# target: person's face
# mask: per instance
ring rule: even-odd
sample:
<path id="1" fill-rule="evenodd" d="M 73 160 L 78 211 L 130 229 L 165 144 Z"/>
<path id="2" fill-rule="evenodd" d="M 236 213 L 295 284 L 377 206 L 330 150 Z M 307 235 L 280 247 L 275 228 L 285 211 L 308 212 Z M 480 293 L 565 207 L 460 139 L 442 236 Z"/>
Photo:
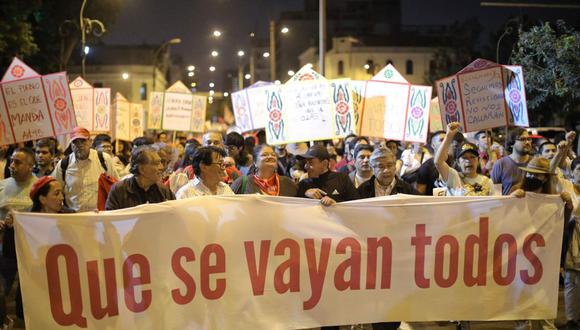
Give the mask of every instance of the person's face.
<path id="1" fill-rule="evenodd" d="M 13 152 L 11 159 L 11 163 L 9 168 L 11 175 L 17 182 L 21 182 L 25 181 L 29 178 L 32 173 L 33 165 L 33 161 L 23 152 Z"/>
<path id="2" fill-rule="evenodd" d="M 144 164 L 139 165 L 139 172 L 140 177 L 152 183 L 155 183 L 160 181 L 166 167 L 163 164 L 163 162 L 158 153 L 154 152 L 148 152 L 148 161 Z"/>
<path id="3" fill-rule="evenodd" d="M 391 141 L 387 143 L 386 146 L 393 154 L 393 155 L 397 155 L 398 151 L 398 147 L 396 142 Z"/>
<path id="4" fill-rule="evenodd" d="M 164 170 L 168 168 L 172 160 L 171 154 L 167 153 L 166 151 L 162 149 L 163 150 L 159 150 L 158 155 L 163 166 Z"/>
<path id="5" fill-rule="evenodd" d="M 227 145 L 226 148 L 227 155 L 234 158 L 235 159 L 239 156 L 240 152 L 240 148 L 234 145 Z"/>
<path id="6" fill-rule="evenodd" d="M 185 149 L 183 145 L 181 143 L 177 143 L 175 147 L 177 150 L 179 157 L 182 157 L 184 154 Z"/>
<path id="7" fill-rule="evenodd" d="M 102 151 L 100 152 L 106 153 L 112 156 L 113 156 L 113 151 L 112 153 L 113 147 L 111 143 L 107 141 L 103 141 L 96 149 L 98 150 L 96 151 Z"/>
<path id="8" fill-rule="evenodd" d="M 270 147 L 263 147 L 260 151 L 256 160 L 256 166 L 261 170 L 266 169 L 275 170 L 277 167 L 277 156 L 273 149 Z"/>
<path id="9" fill-rule="evenodd" d="M 445 137 L 445 133 L 440 133 L 432 137 L 431 144 L 431 146 L 435 152 L 438 150 L 442 143 Z"/>
<path id="10" fill-rule="evenodd" d="M 223 157 L 219 154 L 214 152 L 212 155 L 212 163 L 208 165 L 202 163 L 200 167 L 201 169 L 201 175 L 204 180 L 215 181 L 219 181 L 223 178 L 227 176 L 225 169 L 226 168 Z"/>
<path id="11" fill-rule="evenodd" d="M 321 160 L 317 158 L 313 158 L 311 159 L 307 159 L 307 162 L 305 167 L 307 171 L 309 179 L 310 178 L 317 178 L 322 174 L 328 170 L 328 161 L 326 160 Z"/>
<path id="12" fill-rule="evenodd" d="M 521 155 L 530 155 L 532 152 L 532 140 L 529 136 L 528 132 L 524 131 L 516 140 L 513 147 L 514 151 L 515 152 Z"/>
<path id="13" fill-rule="evenodd" d="M 478 157 L 477 157 L 473 154 L 470 152 L 465 152 L 459 159 L 459 165 L 461 170 L 463 174 L 472 174 L 477 172 L 478 161 Z"/>
<path id="14" fill-rule="evenodd" d="M 277 145 L 275 146 L 275 150 L 278 156 L 280 157 L 284 157 L 286 154 L 286 145 L 284 144 L 282 145 Z"/>
<path id="15" fill-rule="evenodd" d="M 40 196 L 39 200 L 43 208 L 46 213 L 58 213 L 62 209 L 63 203 L 64 198 L 61 184 L 57 181 L 53 181 L 49 183 L 50 188 L 46 196 Z"/>
<path id="16" fill-rule="evenodd" d="M 236 164 L 235 160 L 231 157 L 225 157 L 224 160 L 224 166 L 227 168 L 231 167 L 235 167 L 236 165 Z"/>
<path id="17" fill-rule="evenodd" d="M 35 160 L 38 165 L 43 167 L 48 165 L 52 162 L 53 156 L 51 152 L 49 147 L 37 147 L 35 150 Z"/>
<path id="18" fill-rule="evenodd" d="M 483 151 L 487 150 L 488 146 L 489 148 L 488 144 L 487 133 L 480 133 L 477 137 L 476 141 L 479 148 Z"/>
<path id="19" fill-rule="evenodd" d="M 225 149 L 224 148 L 223 140 L 221 134 L 215 132 L 211 132 L 204 135 L 203 134 L 202 145 L 205 146 L 213 146 L 217 147 L 221 149 Z"/>
<path id="20" fill-rule="evenodd" d="M 373 173 L 381 185 L 387 185 L 391 184 L 395 176 L 396 166 L 396 161 L 394 156 L 388 156 L 386 157 L 378 158 L 374 160 L 372 165 Z"/>
<path id="21" fill-rule="evenodd" d="M 160 134 L 159 137 L 159 142 L 167 143 L 168 140 L 167 135 L 168 134 Z"/>
<path id="22" fill-rule="evenodd" d="M 357 155 L 355 161 L 355 167 L 357 171 L 371 171 L 370 162 L 371 151 L 369 150 L 360 150 Z"/>
<path id="23" fill-rule="evenodd" d="M 553 144 L 546 144 L 542 146 L 541 156 L 550 160 L 552 160 L 555 155 L 557 150 L 555 145 Z"/>
<path id="24" fill-rule="evenodd" d="M 78 138 L 71 142 L 71 147 L 73 152 L 78 160 L 84 160 L 88 159 L 90 152 L 91 141 L 90 139 L 86 139 Z"/>

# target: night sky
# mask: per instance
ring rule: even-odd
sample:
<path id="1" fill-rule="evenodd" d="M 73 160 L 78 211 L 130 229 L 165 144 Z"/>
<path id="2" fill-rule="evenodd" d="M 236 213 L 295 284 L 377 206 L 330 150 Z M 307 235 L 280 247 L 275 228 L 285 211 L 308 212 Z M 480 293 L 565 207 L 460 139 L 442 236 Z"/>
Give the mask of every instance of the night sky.
<path id="1" fill-rule="evenodd" d="M 271 18 L 276 19 L 281 11 L 299 10 L 303 8 L 303 0 L 172 0 L 168 1 L 150 0 L 125 0 L 124 6 L 118 16 L 115 24 L 109 27 L 104 42 L 111 44 L 159 44 L 176 37 L 183 39 L 181 44 L 171 46 L 172 52 L 182 56 L 186 65 L 191 64 L 196 65 L 196 74 L 200 83 L 206 86 L 209 79 L 220 81 L 224 70 L 236 67 L 237 59 L 235 54 L 238 49 L 248 50 L 249 32 L 255 32 L 258 39 L 268 39 L 268 23 Z M 436 1 L 416 0 L 402 0 L 402 25 L 440 25 L 465 20 L 471 17 L 477 17 L 482 25 L 488 29 L 482 33 L 482 43 L 486 42 L 490 32 L 496 30 L 511 15 L 524 14 L 548 20 L 563 17 L 570 23 L 579 14 L 580 10 L 502 8 L 480 7 L 480 1 L 472 0 L 440 0 Z M 224 34 L 218 41 L 210 35 L 214 29 L 219 29 Z M 210 52 L 215 49 L 221 53 L 217 59 L 210 56 Z M 213 74 L 208 71 L 209 65 L 215 65 L 217 69 Z M 220 91 L 223 87 L 218 85 L 216 90 Z M 557 1 L 547 0 L 546 3 L 553 3 Z"/>

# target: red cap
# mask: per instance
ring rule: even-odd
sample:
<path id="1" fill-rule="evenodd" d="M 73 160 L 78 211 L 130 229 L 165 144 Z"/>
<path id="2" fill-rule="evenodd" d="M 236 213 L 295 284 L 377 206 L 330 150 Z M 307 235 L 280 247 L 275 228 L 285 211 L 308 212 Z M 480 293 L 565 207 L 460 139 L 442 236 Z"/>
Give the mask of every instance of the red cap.
<path id="1" fill-rule="evenodd" d="M 39 190 L 43 187 L 51 182 L 56 180 L 54 177 L 50 176 L 44 176 L 36 181 L 32 186 L 30 191 L 29 196 L 32 200 L 34 200 Z"/>
<path id="2" fill-rule="evenodd" d="M 86 128 L 80 127 L 75 127 L 73 130 L 72 134 L 71 132 L 71 142 L 77 139 L 89 139 L 90 137 L 90 132 Z"/>

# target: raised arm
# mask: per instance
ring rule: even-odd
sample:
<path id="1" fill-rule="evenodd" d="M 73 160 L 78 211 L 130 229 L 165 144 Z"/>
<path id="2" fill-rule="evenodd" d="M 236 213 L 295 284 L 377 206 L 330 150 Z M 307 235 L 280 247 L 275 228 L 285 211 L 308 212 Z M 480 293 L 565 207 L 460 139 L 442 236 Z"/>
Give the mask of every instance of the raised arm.
<path id="1" fill-rule="evenodd" d="M 440 174 L 441 178 L 445 181 L 447 181 L 449 172 L 449 167 L 447 163 L 448 151 L 454 137 L 459 130 L 460 126 L 458 122 L 452 122 L 447 125 L 447 132 L 445 137 L 440 147 L 436 152 L 434 162 L 436 167 Z"/>

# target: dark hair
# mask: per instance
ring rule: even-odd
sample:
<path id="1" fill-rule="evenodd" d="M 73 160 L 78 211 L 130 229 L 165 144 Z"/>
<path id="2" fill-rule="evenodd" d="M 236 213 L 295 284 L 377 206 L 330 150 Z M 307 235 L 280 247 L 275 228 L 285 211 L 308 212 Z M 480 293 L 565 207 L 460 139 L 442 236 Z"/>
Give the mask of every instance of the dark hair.
<path id="1" fill-rule="evenodd" d="M 367 144 L 360 144 L 356 146 L 354 150 L 354 154 L 353 154 L 355 159 L 360 151 L 365 150 L 369 151 L 372 153 L 374 149 L 371 145 Z"/>
<path id="2" fill-rule="evenodd" d="M 55 182 L 53 181 L 52 181 L 47 184 L 45 184 L 41 187 L 40 187 L 32 200 L 33 203 L 30 212 L 40 212 L 42 209 L 42 205 L 40 201 L 40 196 L 47 196 L 50 190 L 50 183 Z"/>
<path id="3" fill-rule="evenodd" d="M 253 157 L 254 163 L 256 162 L 263 148 L 268 147 L 272 148 L 273 151 L 274 149 L 274 147 L 267 144 L 261 144 L 256 146 L 255 146 L 252 153 Z M 277 156 L 276 157 L 277 159 Z"/>
<path id="4" fill-rule="evenodd" d="M 236 132 L 231 132 L 226 135 L 226 136 L 224 144 L 227 146 L 229 145 L 233 145 L 241 149 L 244 147 L 244 139 L 242 135 Z"/>
<path id="5" fill-rule="evenodd" d="M 210 165 L 213 160 L 212 155 L 215 153 L 224 157 L 226 156 L 226 152 L 222 149 L 218 148 L 214 146 L 204 146 L 206 147 L 201 147 L 197 149 L 194 153 L 192 161 L 192 167 L 194 171 L 195 175 L 199 177 L 201 174 L 201 165 Z"/>
<path id="6" fill-rule="evenodd" d="M 183 159 L 182 168 L 184 168 L 190 165 L 192 165 L 193 157 L 198 147 L 199 149 L 200 144 L 196 141 L 198 143 L 188 143 L 185 148 Z"/>
<path id="7" fill-rule="evenodd" d="M 148 163 L 150 159 L 149 154 L 152 153 L 157 153 L 157 150 L 151 146 L 147 145 L 143 145 L 133 149 L 131 159 L 130 173 L 134 175 L 138 175 L 139 173 L 138 171 L 139 165 L 143 165 Z"/>
<path id="8" fill-rule="evenodd" d="M 103 142 L 108 142 L 112 144 L 112 141 L 110 136 L 106 134 L 97 134 L 93 140 L 93 142 L 92 147 L 95 148 L 99 147 Z"/>
<path id="9" fill-rule="evenodd" d="M 427 141 L 428 143 L 426 144 L 431 145 L 432 141 L 432 139 L 436 136 L 440 134 L 446 134 L 446 131 L 442 130 L 438 130 L 429 134 L 428 141 Z"/>
<path id="10" fill-rule="evenodd" d="M 245 149 L 248 153 L 249 154 L 253 154 L 253 150 L 256 145 L 256 140 L 253 136 L 249 136 L 244 139 L 244 151 Z"/>
<path id="11" fill-rule="evenodd" d="M 145 145 L 150 145 L 154 144 L 154 142 L 152 138 L 144 136 L 140 137 L 138 137 L 133 140 L 132 142 L 133 148 L 134 148 Z"/>
<path id="12" fill-rule="evenodd" d="M 167 136 L 168 135 L 167 132 L 163 131 L 159 132 L 156 136 L 157 136 L 157 139 L 159 139 L 161 135 L 165 134 Z"/>
<path id="13" fill-rule="evenodd" d="M 526 132 L 526 129 L 520 127 L 516 127 L 511 129 L 510 128 L 507 139 L 507 144 L 508 150 L 509 152 L 513 152 L 513 146 L 520 136 L 525 132 Z"/>
<path id="14" fill-rule="evenodd" d="M 21 152 L 23 153 L 28 157 L 31 164 L 34 164 L 35 162 L 35 154 L 33 150 L 31 148 L 27 147 L 19 147 L 13 150 L 12 154 L 19 152 Z"/>
<path id="15" fill-rule="evenodd" d="M 48 148 L 50 153 L 54 156 L 56 152 L 56 144 L 54 140 L 50 138 L 44 138 L 36 141 L 36 144 L 35 148 L 42 148 L 46 147 Z"/>
<path id="16" fill-rule="evenodd" d="M 367 144 L 370 144 L 370 142 L 367 137 L 357 136 L 356 138 L 352 140 L 348 143 L 349 151 L 354 151 L 354 150 L 359 142 L 363 140 L 367 142 Z"/>
<path id="17" fill-rule="evenodd" d="M 538 150 L 540 154 L 543 152 L 543 147 L 546 145 L 554 145 L 556 147 L 558 146 L 554 143 L 548 140 L 543 142 L 539 145 L 539 146 Z"/>
<path id="18" fill-rule="evenodd" d="M 130 142 L 121 140 L 116 140 L 114 144 L 113 145 L 113 154 L 117 156 L 122 163 L 126 166 L 130 161 L 131 155 L 131 151 L 132 147 Z M 123 147 L 121 151 L 117 150 L 117 144 Z"/>
<path id="19" fill-rule="evenodd" d="M 260 130 L 256 133 L 256 137 L 258 142 L 256 143 L 261 144 L 266 144 L 267 140 L 266 137 L 266 133 L 264 129 Z"/>

